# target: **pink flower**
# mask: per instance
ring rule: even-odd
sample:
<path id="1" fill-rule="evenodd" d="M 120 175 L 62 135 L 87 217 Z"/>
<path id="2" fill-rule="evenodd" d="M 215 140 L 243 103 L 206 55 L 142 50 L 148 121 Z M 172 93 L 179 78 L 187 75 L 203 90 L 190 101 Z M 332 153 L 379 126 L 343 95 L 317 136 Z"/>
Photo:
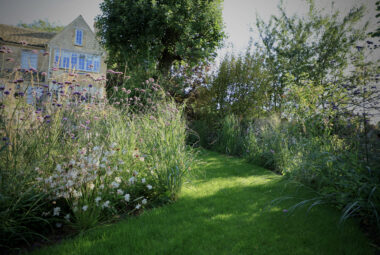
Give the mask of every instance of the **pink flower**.
<path id="1" fill-rule="evenodd" d="M 38 50 L 32 50 L 32 53 L 37 54 L 39 53 Z"/>
<path id="2" fill-rule="evenodd" d="M 44 53 L 43 51 L 43 56 L 45 56 L 49 55 L 49 52 L 45 51 Z"/>
<path id="3" fill-rule="evenodd" d="M 46 76 L 48 74 L 46 72 L 42 72 L 41 74 L 42 76 Z"/>
<path id="4" fill-rule="evenodd" d="M 14 62 L 14 59 L 12 58 L 7 58 L 6 61 L 9 62 Z"/>

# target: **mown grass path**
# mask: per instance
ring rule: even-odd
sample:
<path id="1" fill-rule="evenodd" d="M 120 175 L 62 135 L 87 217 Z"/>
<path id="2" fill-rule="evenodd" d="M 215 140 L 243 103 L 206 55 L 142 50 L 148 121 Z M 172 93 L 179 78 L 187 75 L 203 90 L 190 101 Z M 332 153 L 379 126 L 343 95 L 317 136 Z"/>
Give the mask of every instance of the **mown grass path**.
<path id="1" fill-rule="evenodd" d="M 350 222 L 338 228 L 339 212 L 330 208 L 322 207 L 316 207 L 306 214 L 306 209 L 299 210 L 290 216 L 282 211 L 292 203 L 268 207 L 271 201 L 278 197 L 287 195 L 293 191 L 286 184 L 282 177 L 262 168 L 246 163 L 243 159 L 239 159 L 217 154 L 212 152 L 202 152 L 198 166 L 199 178 L 185 185 L 177 202 L 169 205 L 147 211 L 138 217 L 130 218 L 113 225 L 102 226 L 74 239 L 65 241 L 60 244 L 36 251 L 36 254 L 187 254 L 339 254 L 374 254 L 367 241 L 354 222 Z M 296 193 L 302 195 L 303 190 Z"/>

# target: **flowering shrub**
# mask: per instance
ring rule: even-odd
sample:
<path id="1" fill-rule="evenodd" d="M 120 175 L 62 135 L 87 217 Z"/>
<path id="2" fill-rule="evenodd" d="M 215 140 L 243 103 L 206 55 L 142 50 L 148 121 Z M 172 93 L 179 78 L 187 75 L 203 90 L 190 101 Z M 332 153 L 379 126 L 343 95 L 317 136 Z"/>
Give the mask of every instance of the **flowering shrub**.
<path id="1" fill-rule="evenodd" d="M 80 76 L 72 72 L 53 78 L 51 86 L 41 86 L 33 83 L 33 78 L 29 84 L 22 79 L 22 73 L 16 71 L 1 81 L 0 92 L 0 246 L 14 246 L 22 242 L 28 243 L 37 237 L 51 233 L 51 227 L 57 231 L 72 229 L 82 230 L 92 227 L 98 223 L 111 220 L 127 214 L 137 214 L 147 207 L 169 199 L 175 200 L 182 185 L 182 179 L 191 167 L 192 161 L 191 151 L 185 146 L 186 128 L 182 115 L 182 109 L 177 109 L 174 103 L 167 99 L 160 86 L 151 79 L 145 82 L 144 87 L 133 92 L 123 89 L 114 88 L 112 93 L 118 97 L 105 98 L 99 91 L 93 91 L 94 87 L 99 87 L 104 80 L 87 76 Z M 78 86 L 79 82 L 91 83 L 86 86 Z"/>

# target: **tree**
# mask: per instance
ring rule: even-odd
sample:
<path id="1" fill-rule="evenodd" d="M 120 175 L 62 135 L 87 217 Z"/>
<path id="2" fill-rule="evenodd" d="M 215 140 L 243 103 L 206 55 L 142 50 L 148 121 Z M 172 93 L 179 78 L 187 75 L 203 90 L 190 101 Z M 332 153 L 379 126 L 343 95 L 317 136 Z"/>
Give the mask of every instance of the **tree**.
<path id="1" fill-rule="evenodd" d="M 57 25 L 53 23 L 51 23 L 47 20 L 46 20 L 38 19 L 40 20 L 36 20 L 29 24 L 25 23 L 20 23 L 16 26 L 24 28 L 28 28 L 39 31 L 48 32 L 59 32 L 63 30 L 64 28 L 64 26 Z"/>
<path id="2" fill-rule="evenodd" d="M 286 91 L 286 87 L 289 82 L 289 77 L 293 78 L 292 82 L 299 86 L 304 86 L 305 73 L 307 74 L 308 84 L 313 84 L 316 86 L 322 86 L 324 90 L 319 101 L 324 110 L 336 96 L 336 88 L 340 89 L 339 85 L 345 81 L 344 73 L 350 65 L 350 61 L 355 51 L 355 47 L 360 41 L 365 39 L 365 33 L 367 24 L 360 28 L 354 27 L 363 16 L 364 11 L 364 7 L 352 8 L 348 14 L 340 19 L 338 11 L 330 15 L 323 15 L 315 8 L 313 0 L 309 0 L 309 12 L 307 17 L 303 18 L 295 16 L 289 17 L 282 6 L 278 7 L 281 13 L 280 17 L 272 16 L 269 22 L 266 25 L 259 17 L 257 20 L 257 26 L 266 52 L 267 58 L 265 62 L 272 75 L 273 99 L 273 105 L 275 110 L 281 113 L 283 107 L 287 100 L 284 94 Z"/>
<path id="3" fill-rule="evenodd" d="M 126 65 L 130 67 L 138 65 L 148 68 L 157 68 L 166 76 L 174 62 L 184 62 L 190 65 L 194 65 L 205 59 L 211 58 L 215 55 L 215 51 L 221 44 L 224 37 L 222 19 L 221 0 L 105 0 L 100 6 L 103 13 L 96 17 L 96 27 L 101 41 L 109 51 L 109 58 L 110 64 L 117 64 L 118 68 L 124 70 Z"/>

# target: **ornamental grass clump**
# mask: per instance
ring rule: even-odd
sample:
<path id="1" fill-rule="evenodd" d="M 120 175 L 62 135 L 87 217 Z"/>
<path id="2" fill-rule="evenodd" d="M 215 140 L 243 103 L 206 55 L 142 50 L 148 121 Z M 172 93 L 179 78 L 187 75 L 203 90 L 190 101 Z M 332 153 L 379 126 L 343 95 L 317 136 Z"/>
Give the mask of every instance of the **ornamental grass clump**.
<path id="1" fill-rule="evenodd" d="M 138 215 L 145 208 L 176 198 L 186 173 L 191 168 L 192 160 L 191 151 L 185 146 L 186 130 L 182 109 L 178 109 L 165 95 L 160 86 L 151 79 L 144 83 L 145 87 L 132 92 L 122 88 L 112 88 L 114 96 L 108 99 L 97 89 L 105 79 L 78 76 L 74 71 L 54 78 L 49 86 L 42 86 L 22 80 L 22 73 L 15 72 L 1 80 L 0 104 L 0 247 L 9 249 L 25 244 L 31 246 L 36 239 L 46 239 L 50 234 L 85 230 L 103 222 L 108 222 L 127 215 Z M 82 87 L 76 83 L 80 80 L 91 84 Z M 34 75 L 33 71 L 27 75 Z"/>

